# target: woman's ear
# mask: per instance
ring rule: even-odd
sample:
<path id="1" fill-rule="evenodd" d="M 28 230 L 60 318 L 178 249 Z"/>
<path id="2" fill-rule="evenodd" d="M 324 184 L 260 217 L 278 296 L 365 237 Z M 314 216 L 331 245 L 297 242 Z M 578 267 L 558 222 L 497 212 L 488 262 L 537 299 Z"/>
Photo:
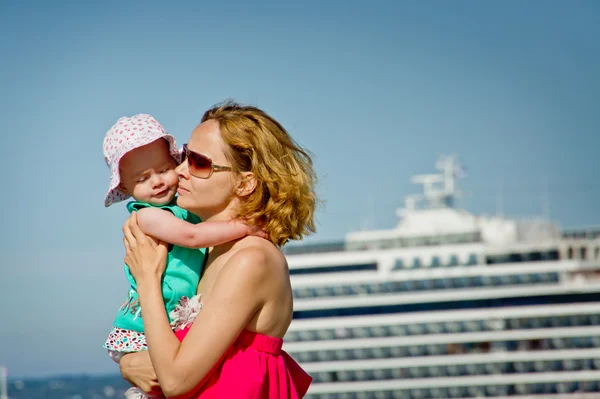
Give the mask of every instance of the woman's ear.
<path id="1" fill-rule="evenodd" d="M 241 197 L 246 197 L 253 193 L 256 188 L 257 184 L 256 178 L 252 172 L 241 172 L 241 177 L 239 180 L 236 190 L 236 194 Z"/>

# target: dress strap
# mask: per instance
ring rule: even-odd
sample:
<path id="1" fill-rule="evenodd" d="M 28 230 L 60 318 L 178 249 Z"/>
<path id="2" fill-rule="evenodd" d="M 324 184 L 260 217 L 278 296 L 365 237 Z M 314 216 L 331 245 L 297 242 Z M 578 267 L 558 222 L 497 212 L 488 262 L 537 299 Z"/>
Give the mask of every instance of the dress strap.
<path id="1" fill-rule="evenodd" d="M 237 345 L 244 347 L 249 347 L 254 349 L 260 351 L 268 353 L 275 355 L 280 355 L 283 342 L 282 338 L 273 337 L 254 332 L 243 330 L 240 334 L 235 343 Z"/>

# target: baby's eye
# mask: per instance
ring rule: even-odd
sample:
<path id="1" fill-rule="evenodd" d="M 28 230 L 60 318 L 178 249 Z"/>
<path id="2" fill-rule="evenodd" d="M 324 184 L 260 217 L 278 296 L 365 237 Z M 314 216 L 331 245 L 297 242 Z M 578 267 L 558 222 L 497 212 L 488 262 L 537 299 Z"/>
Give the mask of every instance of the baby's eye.
<path id="1" fill-rule="evenodd" d="M 145 175 L 144 177 L 140 177 L 138 180 L 139 183 L 143 182 L 147 180 L 147 178 Z"/>
<path id="2" fill-rule="evenodd" d="M 169 168 L 164 168 L 162 169 L 161 169 L 159 173 L 165 173 L 169 171 L 171 169 Z"/>

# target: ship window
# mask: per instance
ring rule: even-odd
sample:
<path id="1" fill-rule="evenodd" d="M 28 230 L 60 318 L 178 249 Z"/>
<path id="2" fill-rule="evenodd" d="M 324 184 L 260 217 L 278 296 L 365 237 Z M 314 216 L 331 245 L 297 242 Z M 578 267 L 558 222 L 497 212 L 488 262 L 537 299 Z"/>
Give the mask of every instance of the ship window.
<path id="1" fill-rule="evenodd" d="M 397 289 L 398 284 L 395 284 L 397 283 L 391 281 L 387 281 L 381 285 L 381 291 L 384 292 L 393 292 L 397 291 L 399 287 Z"/>
<path id="2" fill-rule="evenodd" d="M 586 260 L 587 256 L 587 248 L 585 247 L 581 247 L 580 250 L 580 257 L 582 260 Z"/>
<path id="3" fill-rule="evenodd" d="M 416 285 L 414 281 L 410 280 L 406 281 L 403 281 L 399 282 L 399 291 L 412 291 L 416 289 Z"/>
<path id="4" fill-rule="evenodd" d="M 542 258 L 542 254 L 539 252 L 531 252 L 525 255 L 527 261 L 540 261 Z"/>
<path id="5" fill-rule="evenodd" d="M 347 249 L 351 250 L 353 249 L 357 250 L 363 248 L 352 248 L 353 243 L 349 243 L 347 248 L 345 242 L 328 242 L 326 243 L 322 243 L 303 245 L 287 245 L 283 247 L 282 252 L 286 255 L 307 254 L 316 253 L 337 252 L 347 250 Z M 357 244 L 362 245 L 362 242 Z"/>
<path id="6" fill-rule="evenodd" d="M 326 286 L 321 286 L 319 287 L 315 287 L 316 292 L 316 296 L 319 297 L 333 296 L 333 291 L 330 287 Z"/>
<path id="7" fill-rule="evenodd" d="M 523 275 L 519 275 L 519 280 L 520 284 L 530 284 L 532 281 L 532 275 L 530 274 L 521 274 Z"/>
<path id="8" fill-rule="evenodd" d="M 476 265 L 478 263 L 477 258 L 478 257 L 474 254 L 470 254 L 465 265 Z"/>
<path id="9" fill-rule="evenodd" d="M 451 284 L 451 283 L 449 279 L 437 279 L 435 280 L 434 281 L 434 285 L 436 289 L 446 289 L 450 288 Z"/>
<path id="10" fill-rule="evenodd" d="M 509 257 L 509 262 L 511 263 L 515 263 L 522 262 L 523 260 L 523 256 L 520 254 L 516 253 L 512 253 Z"/>
<path id="11" fill-rule="evenodd" d="M 289 271 L 290 275 L 311 274 L 330 273 L 360 271 L 377 270 L 377 263 L 369 263 L 367 264 L 341 265 L 335 266 L 316 267 L 302 268 L 294 268 Z"/>
<path id="12" fill-rule="evenodd" d="M 567 253 L 567 258 L 569 259 L 573 259 L 574 255 L 574 251 L 572 247 L 569 247 Z"/>
<path id="13" fill-rule="evenodd" d="M 439 267 L 441 265 L 440 258 L 437 256 L 433 256 L 431 262 L 431 267 Z"/>
<path id="14" fill-rule="evenodd" d="M 288 342 L 293 342 L 298 340 L 298 335 L 296 332 L 292 331 L 288 331 L 285 336 L 285 340 Z"/>
<path id="15" fill-rule="evenodd" d="M 551 250 L 543 252 L 542 253 L 542 259 L 545 260 L 558 260 L 559 258 L 559 254 L 557 250 Z"/>
<path id="16" fill-rule="evenodd" d="M 301 288 L 296 290 L 297 296 L 299 298 L 305 298 L 313 296 L 313 290 L 309 287 L 305 287 L 307 288 Z"/>
<path id="17" fill-rule="evenodd" d="M 294 354 L 295 359 L 296 359 L 300 362 L 309 362 L 310 360 L 310 354 L 307 352 L 302 352 Z"/>
<path id="18" fill-rule="evenodd" d="M 406 239 L 406 245 L 409 246 L 420 246 L 421 242 L 420 243 L 420 239 L 413 237 L 409 237 L 407 238 Z"/>
<path id="19" fill-rule="evenodd" d="M 460 277 L 462 278 L 457 278 L 451 279 L 452 283 L 452 285 L 458 288 L 462 288 L 467 286 L 468 284 L 469 286 L 469 281 L 467 277 Z"/>
<path id="20" fill-rule="evenodd" d="M 394 270 L 401 269 L 404 267 L 404 263 L 402 259 L 398 259 L 395 261 Z"/>
<path id="21" fill-rule="evenodd" d="M 504 276 L 492 276 L 491 279 L 491 285 L 494 286 L 499 286 L 503 285 L 503 282 L 502 277 Z"/>
<path id="22" fill-rule="evenodd" d="M 448 265 L 451 266 L 457 266 L 459 263 L 458 256 L 456 255 L 451 255 Z"/>
<path id="23" fill-rule="evenodd" d="M 490 255 L 486 257 L 486 263 L 489 264 L 497 264 L 506 263 L 510 262 L 510 258 L 509 255 L 504 254 L 500 254 L 498 255 Z"/>
<path id="24" fill-rule="evenodd" d="M 384 380 L 391 379 L 392 377 L 391 369 L 376 369 L 371 372 L 373 372 L 373 376 L 375 380 Z M 375 398 L 382 397 L 386 397 L 384 396 L 377 396 L 377 393 L 375 397 Z M 380 356 L 378 357 L 382 357 L 384 356 Z"/>
<path id="25" fill-rule="evenodd" d="M 598 259 L 600 256 L 600 247 L 596 247 L 595 250 L 595 259 Z"/>
<path id="26" fill-rule="evenodd" d="M 422 262 L 420 258 L 416 257 L 413 260 L 412 268 L 418 268 L 422 267 Z"/>

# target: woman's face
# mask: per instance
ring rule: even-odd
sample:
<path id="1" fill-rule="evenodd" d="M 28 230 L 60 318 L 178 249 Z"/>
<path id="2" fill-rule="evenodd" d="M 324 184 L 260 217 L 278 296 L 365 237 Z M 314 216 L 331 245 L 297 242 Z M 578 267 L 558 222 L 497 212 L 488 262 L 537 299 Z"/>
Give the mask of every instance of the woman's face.
<path id="1" fill-rule="evenodd" d="M 215 172 L 207 179 L 198 178 L 190 175 L 187 160 L 177 167 L 179 178 L 178 198 L 177 205 L 197 215 L 205 221 L 209 219 L 216 220 L 229 220 L 231 211 L 236 203 L 235 188 L 236 177 L 235 172 L 225 171 Z M 187 145 L 189 150 L 209 157 L 215 165 L 231 166 L 225 155 L 224 149 L 226 148 L 221 136 L 218 122 L 211 120 L 207 120 L 194 129 Z"/>

